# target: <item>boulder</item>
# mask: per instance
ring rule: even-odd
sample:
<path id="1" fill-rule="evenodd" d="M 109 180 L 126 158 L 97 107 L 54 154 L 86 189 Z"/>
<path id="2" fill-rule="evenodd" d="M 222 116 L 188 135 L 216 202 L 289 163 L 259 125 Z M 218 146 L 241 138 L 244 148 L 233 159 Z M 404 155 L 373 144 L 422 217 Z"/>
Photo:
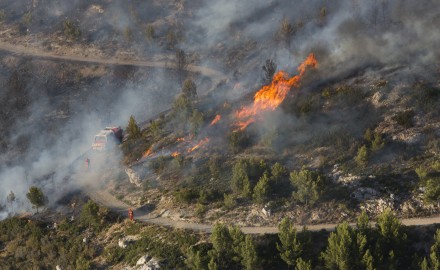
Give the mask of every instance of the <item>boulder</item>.
<path id="1" fill-rule="evenodd" d="M 130 183 L 132 183 L 139 187 L 141 186 L 142 182 L 139 176 L 134 170 L 130 168 L 126 168 L 125 171 L 127 175 L 129 178 Z"/>

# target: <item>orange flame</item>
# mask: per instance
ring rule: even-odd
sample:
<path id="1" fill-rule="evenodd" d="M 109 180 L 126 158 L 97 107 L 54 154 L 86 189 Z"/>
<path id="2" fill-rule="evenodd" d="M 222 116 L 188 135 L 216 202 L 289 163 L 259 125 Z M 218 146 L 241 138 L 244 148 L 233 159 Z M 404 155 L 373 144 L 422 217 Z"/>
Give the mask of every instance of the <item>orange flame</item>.
<path id="1" fill-rule="evenodd" d="M 180 155 L 180 152 L 176 151 L 171 154 L 172 157 L 176 157 Z"/>
<path id="2" fill-rule="evenodd" d="M 274 75 L 273 79 L 270 85 L 263 86 L 254 96 L 254 103 L 243 108 L 239 111 L 236 112 L 236 117 L 240 120 L 236 124 L 238 130 L 242 130 L 255 121 L 254 117 L 262 111 L 271 110 L 275 110 L 284 100 L 292 87 L 299 87 L 300 82 L 305 72 L 308 67 L 317 67 L 318 63 L 313 53 L 311 53 L 307 58 L 297 69 L 299 74 L 289 78 L 287 73 L 283 71 L 280 71 Z"/>
<path id="3" fill-rule="evenodd" d="M 142 158 L 148 157 L 148 156 L 152 155 L 152 148 L 151 147 L 143 154 Z"/>
<path id="4" fill-rule="evenodd" d="M 205 138 L 197 143 L 197 144 L 189 149 L 188 148 L 188 153 L 190 153 L 194 151 L 203 146 L 209 142 L 209 138 L 205 137 L 207 138 Z"/>
<path id="5" fill-rule="evenodd" d="M 212 121 L 210 125 L 211 126 L 215 125 L 217 123 L 221 120 L 221 115 L 216 115 L 214 119 Z"/>

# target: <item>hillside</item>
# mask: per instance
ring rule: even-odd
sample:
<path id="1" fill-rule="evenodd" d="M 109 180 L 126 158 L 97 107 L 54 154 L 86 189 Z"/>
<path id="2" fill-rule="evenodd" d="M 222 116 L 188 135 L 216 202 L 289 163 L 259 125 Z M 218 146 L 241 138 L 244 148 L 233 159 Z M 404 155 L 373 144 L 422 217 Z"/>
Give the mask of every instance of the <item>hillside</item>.
<path id="1" fill-rule="evenodd" d="M 112 204 L 129 205 L 138 211 L 177 224 L 181 222 L 211 226 L 220 222 L 245 227 L 276 227 L 286 217 L 297 226 L 355 222 L 361 213 L 366 213 L 373 221 L 389 210 L 399 218 L 435 217 L 440 214 L 440 56 L 438 52 L 440 18 L 438 5 L 429 0 L 416 2 L 387 0 L 364 3 L 357 1 L 226 1 L 222 3 L 208 0 L 188 1 L 115 1 L 18 1 L 7 0 L 0 2 L 0 124 L 5 130 L 0 139 L 0 219 L 34 210 L 25 195 L 31 186 L 39 187 L 47 197 L 45 209 L 65 216 L 66 206 L 62 204 L 74 191 L 93 198 L 102 190 L 113 195 L 103 205 L 113 210 Z M 106 152 L 91 150 L 95 134 L 107 126 L 122 126 L 125 138 L 117 148 Z M 113 226 L 129 226 L 112 219 L 105 222 L 106 230 Z M 94 260 L 94 264 L 105 269 L 111 265 Z M 85 158 L 91 160 L 91 166 L 84 167 Z M 313 261 L 313 266 L 324 267 L 322 262 Z M 325 244 L 321 242 L 316 249 L 322 251 Z M 179 260 L 179 267 L 189 266 Z M 13 192 L 13 203 L 7 198 Z M 91 260 L 95 256 L 82 254 Z M 135 262 L 131 257 L 124 262 Z"/>

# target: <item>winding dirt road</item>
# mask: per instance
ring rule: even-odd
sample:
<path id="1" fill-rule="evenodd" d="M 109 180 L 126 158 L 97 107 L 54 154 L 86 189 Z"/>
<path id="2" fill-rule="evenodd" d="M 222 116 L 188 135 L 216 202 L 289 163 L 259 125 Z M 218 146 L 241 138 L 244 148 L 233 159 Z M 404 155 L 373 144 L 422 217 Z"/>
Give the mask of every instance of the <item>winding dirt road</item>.
<path id="1" fill-rule="evenodd" d="M 164 61 L 132 60 L 124 60 L 113 58 L 106 58 L 89 57 L 74 55 L 59 55 L 49 52 L 43 51 L 39 49 L 15 44 L 10 44 L 0 40 L 0 50 L 14 54 L 52 60 L 62 60 L 76 62 L 91 63 L 107 65 L 123 65 L 143 67 L 172 68 L 176 67 Z M 205 224 L 175 220 L 166 217 L 152 216 L 144 209 L 135 209 L 134 212 L 136 220 L 148 223 L 160 225 L 169 227 L 186 229 L 198 232 L 211 233 L 213 226 L 209 224 Z M 85 188 L 86 193 L 95 201 L 111 210 L 125 215 L 131 206 L 117 199 L 105 190 L 100 190 L 89 188 Z M 204 76 L 209 77 L 213 80 L 213 85 L 227 77 L 221 72 L 207 67 L 192 65 L 187 66 L 187 71 L 199 73 Z M 411 226 L 431 225 L 432 224 L 440 223 L 440 216 L 433 216 L 435 217 L 402 219 L 401 221 L 404 225 Z M 265 226 L 263 227 L 241 227 L 242 231 L 247 234 L 273 234 L 278 232 L 277 226 Z M 308 229 L 312 231 L 326 230 L 333 231 L 338 224 L 330 223 L 328 224 L 307 225 Z M 299 231 L 303 226 L 296 226 Z"/>

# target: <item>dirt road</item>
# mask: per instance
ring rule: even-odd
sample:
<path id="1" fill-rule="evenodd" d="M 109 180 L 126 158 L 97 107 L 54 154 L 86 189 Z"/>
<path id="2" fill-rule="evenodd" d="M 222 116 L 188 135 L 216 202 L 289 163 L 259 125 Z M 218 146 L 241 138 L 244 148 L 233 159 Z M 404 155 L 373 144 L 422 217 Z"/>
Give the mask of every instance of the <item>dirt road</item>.
<path id="1" fill-rule="evenodd" d="M 139 221 L 168 227 L 185 229 L 197 232 L 210 233 L 212 232 L 213 225 L 199 223 L 189 222 L 182 220 L 174 220 L 170 218 L 157 216 L 151 216 L 148 212 L 148 210 L 140 209 L 134 209 L 134 215 L 136 220 Z M 95 201 L 109 208 L 110 210 L 118 212 L 123 215 L 127 215 L 127 211 L 130 207 L 129 205 L 118 200 L 105 190 L 100 190 L 86 189 L 89 196 Z M 428 225 L 440 223 L 440 216 L 433 216 L 435 217 L 421 218 L 416 218 L 402 219 L 401 222 L 407 226 L 415 226 Z M 240 229 L 246 234 L 273 234 L 278 233 L 278 228 L 274 226 L 251 227 L 245 226 Z M 338 224 L 333 223 L 326 224 L 307 225 L 307 228 L 312 231 L 318 231 L 322 230 L 333 231 Z M 297 225 L 297 230 L 301 230 L 303 225 Z M 350 224 L 353 226 L 356 224 L 352 223 Z M 371 225 L 375 225 L 374 221 Z"/>
<path id="2" fill-rule="evenodd" d="M 36 48 L 17 44 L 10 44 L 0 40 L 0 50 L 9 52 L 14 54 L 46 59 L 53 60 L 63 60 L 76 62 L 91 63 L 107 65 L 120 65 L 131 66 L 146 67 L 169 68 L 175 68 L 175 64 L 164 61 L 142 60 L 128 60 L 113 58 L 101 58 L 90 56 L 84 57 L 86 56 L 71 55 L 67 54 L 59 55 Z M 198 73 L 204 76 L 209 77 L 215 81 L 219 81 L 227 77 L 221 72 L 217 70 L 202 66 L 192 65 L 188 65 L 186 69 L 191 72 Z"/>

